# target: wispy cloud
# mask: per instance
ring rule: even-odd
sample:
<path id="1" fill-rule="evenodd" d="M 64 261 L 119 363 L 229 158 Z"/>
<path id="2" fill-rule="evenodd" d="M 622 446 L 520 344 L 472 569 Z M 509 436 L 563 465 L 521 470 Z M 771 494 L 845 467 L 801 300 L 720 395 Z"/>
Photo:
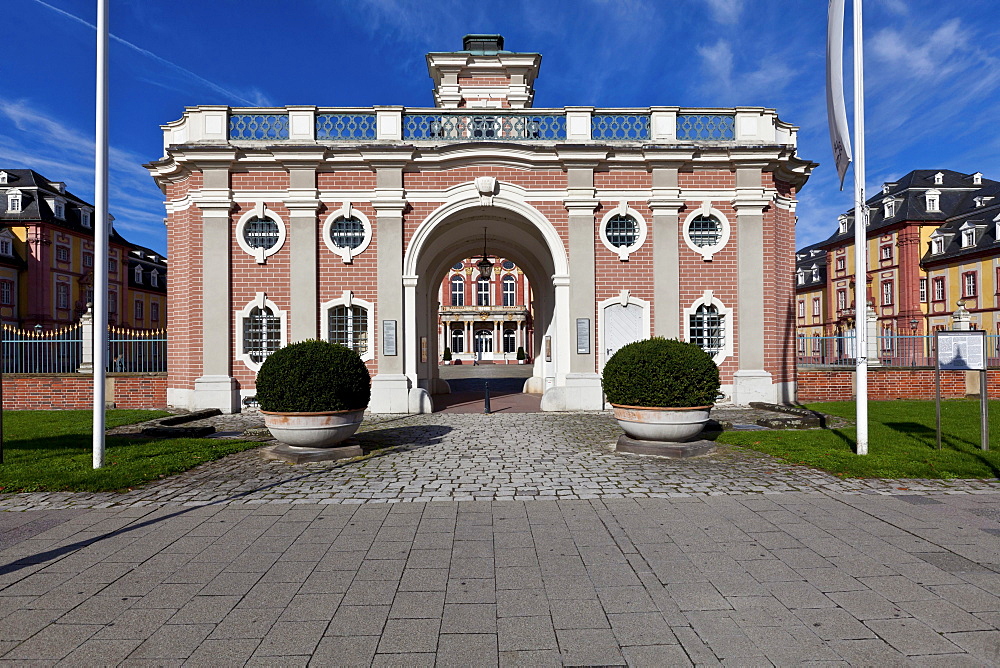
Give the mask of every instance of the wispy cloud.
<path id="1" fill-rule="evenodd" d="M 87 201 L 93 201 L 94 163 L 95 144 L 93 138 L 53 117 L 26 100 L 11 100 L 6 96 L 0 96 L 0 120 L 6 121 L 1 127 L 10 127 L 8 133 L 0 132 L 0 166 L 34 169 L 49 178 L 67 182 L 70 191 Z M 109 190 L 110 210 L 116 219 L 116 225 L 143 235 L 138 242 L 153 246 L 162 246 L 162 231 L 160 227 L 163 216 L 162 195 L 142 165 L 142 157 L 132 152 L 112 145 L 109 149 Z"/>
<path id="2" fill-rule="evenodd" d="M 146 49 L 113 34 L 108 34 L 110 39 L 170 69 L 191 81 L 222 95 L 231 100 L 247 106 L 269 106 L 267 99 L 258 91 L 254 91 L 256 99 L 252 100 L 234 91 L 219 85 L 193 72 Z M 95 25 L 73 14 L 41 0 L 33 0 L 35 3 L 89 28 L 96 31 Z"/>
<path id="3" fill-rule="evenodd" d="M 729 25 L 734 25 L 738 23 L 743 9 L 744 0 L 706 0 L 713 19 L 719 23 Z"/>
<path id="4" fill-rule="evenodd" d="M 699 87 L 702 94 L 715 106 L 744 105 L 758 105 L 767 106 L 773 104 L 776 97 L 791 83 L 798 73 L 785 63 L 791 61 L 771 53 L 775 57 L 759 58 L 752 64 L 760 64 L 755 67 L 739 67 L 732 42 L 723 37 L 713 43 L 700 45 L 696 48 L 704 75 Z M 746 49 L 740 54 L 747 54 Z"/>

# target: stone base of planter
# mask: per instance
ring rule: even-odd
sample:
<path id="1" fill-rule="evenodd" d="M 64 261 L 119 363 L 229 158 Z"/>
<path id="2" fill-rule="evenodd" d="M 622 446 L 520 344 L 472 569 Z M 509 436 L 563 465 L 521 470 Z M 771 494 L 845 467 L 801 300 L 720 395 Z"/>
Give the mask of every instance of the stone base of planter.
<path id="1" fill-rule="evenodd" d="M 280 443 L 264 448 L 261 452 L 266 459 L 279 460 L 295 464 L 343 459 L 353 457 L 361 456 L 363 452 L 360 446 L 350 438 L 342 445 L 337 447 L 317 448 L 294 446 Z"/>
<path id="2" fill-rule="evenodd" d="M 687 458 L 711 454 L 716 448 L 714 442 L 707 440 L 698 440 L 683 442 L 666 442 L 634 439 L 622 434 L 616 443 L 616 451 L 635 454 L 660 456 L 679 459 Z"/>

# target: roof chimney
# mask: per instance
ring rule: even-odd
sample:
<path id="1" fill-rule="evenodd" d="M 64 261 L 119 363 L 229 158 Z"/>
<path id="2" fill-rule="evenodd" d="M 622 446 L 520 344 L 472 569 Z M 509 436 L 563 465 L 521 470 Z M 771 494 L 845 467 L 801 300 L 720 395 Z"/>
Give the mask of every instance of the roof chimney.
<path id="1" fill-rule="evenodd" d="M 540 66 L 541 55 L 536 53 L 520 53 L 504 50 L 504 38 L 498 34 L 471 34 L 463 36 L 463 50 L 450 52 L 433 52 L 426 55 L 428 71 L 434 82 L 434 94 L 435 106 L 443 108 L 511 108 L 520 109 L 532 107 L 534 93 L 533 84 Z"/>

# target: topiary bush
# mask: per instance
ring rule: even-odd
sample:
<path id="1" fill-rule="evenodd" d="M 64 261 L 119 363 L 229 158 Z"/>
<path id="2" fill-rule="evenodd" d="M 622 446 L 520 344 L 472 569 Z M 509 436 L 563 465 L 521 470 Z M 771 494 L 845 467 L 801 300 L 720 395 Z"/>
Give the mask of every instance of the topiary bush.
<path id="1" fill-rule="evenodd" d="M 443 351 L 442 358 L 443 361 L 451 361 L 452 359 L 452 353 L 449 347 L 445 347 Z"/>
<path id="2" fill-rule="evenodd" d="M 524 347 L 518 347 L 517 350 L 516 355 L 516 359 L 519 360 L 524 360 L 526 359 L 526 355 Z"/>
<path id="3" fill-rule="evenodd" d="M 719 371 L 711 356 L 694 344 L 656 337 L 628 344 L 619 349 L 605 365 L 602 377 L 602 388 L 609 402 L 617 405 L 648 407 L 688 407 L 714 405 L 720 386 Z"/>
<path id="4" fill-rule="evenodd" d="M 319 412 L 363 409 L 369 404 L 371 392 L 369 371 L 356 352 L 342 345 L 316 340 L 309 340 L 281 348 L 267 357 L 256 376 L 257 400 L 262 410 L 276 412 Z"/>

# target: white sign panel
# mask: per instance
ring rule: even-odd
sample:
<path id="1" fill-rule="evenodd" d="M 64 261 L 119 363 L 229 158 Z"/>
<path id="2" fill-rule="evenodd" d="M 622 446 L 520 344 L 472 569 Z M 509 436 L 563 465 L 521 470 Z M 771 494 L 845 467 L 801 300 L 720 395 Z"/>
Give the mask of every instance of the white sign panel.
<path id="1" fill-rule="evenodd" d="M 943 370 L 986 370 L 986 356 L 985 331 L 939 331 L 938 336 L 938 360 L 939 368 Z"/>

